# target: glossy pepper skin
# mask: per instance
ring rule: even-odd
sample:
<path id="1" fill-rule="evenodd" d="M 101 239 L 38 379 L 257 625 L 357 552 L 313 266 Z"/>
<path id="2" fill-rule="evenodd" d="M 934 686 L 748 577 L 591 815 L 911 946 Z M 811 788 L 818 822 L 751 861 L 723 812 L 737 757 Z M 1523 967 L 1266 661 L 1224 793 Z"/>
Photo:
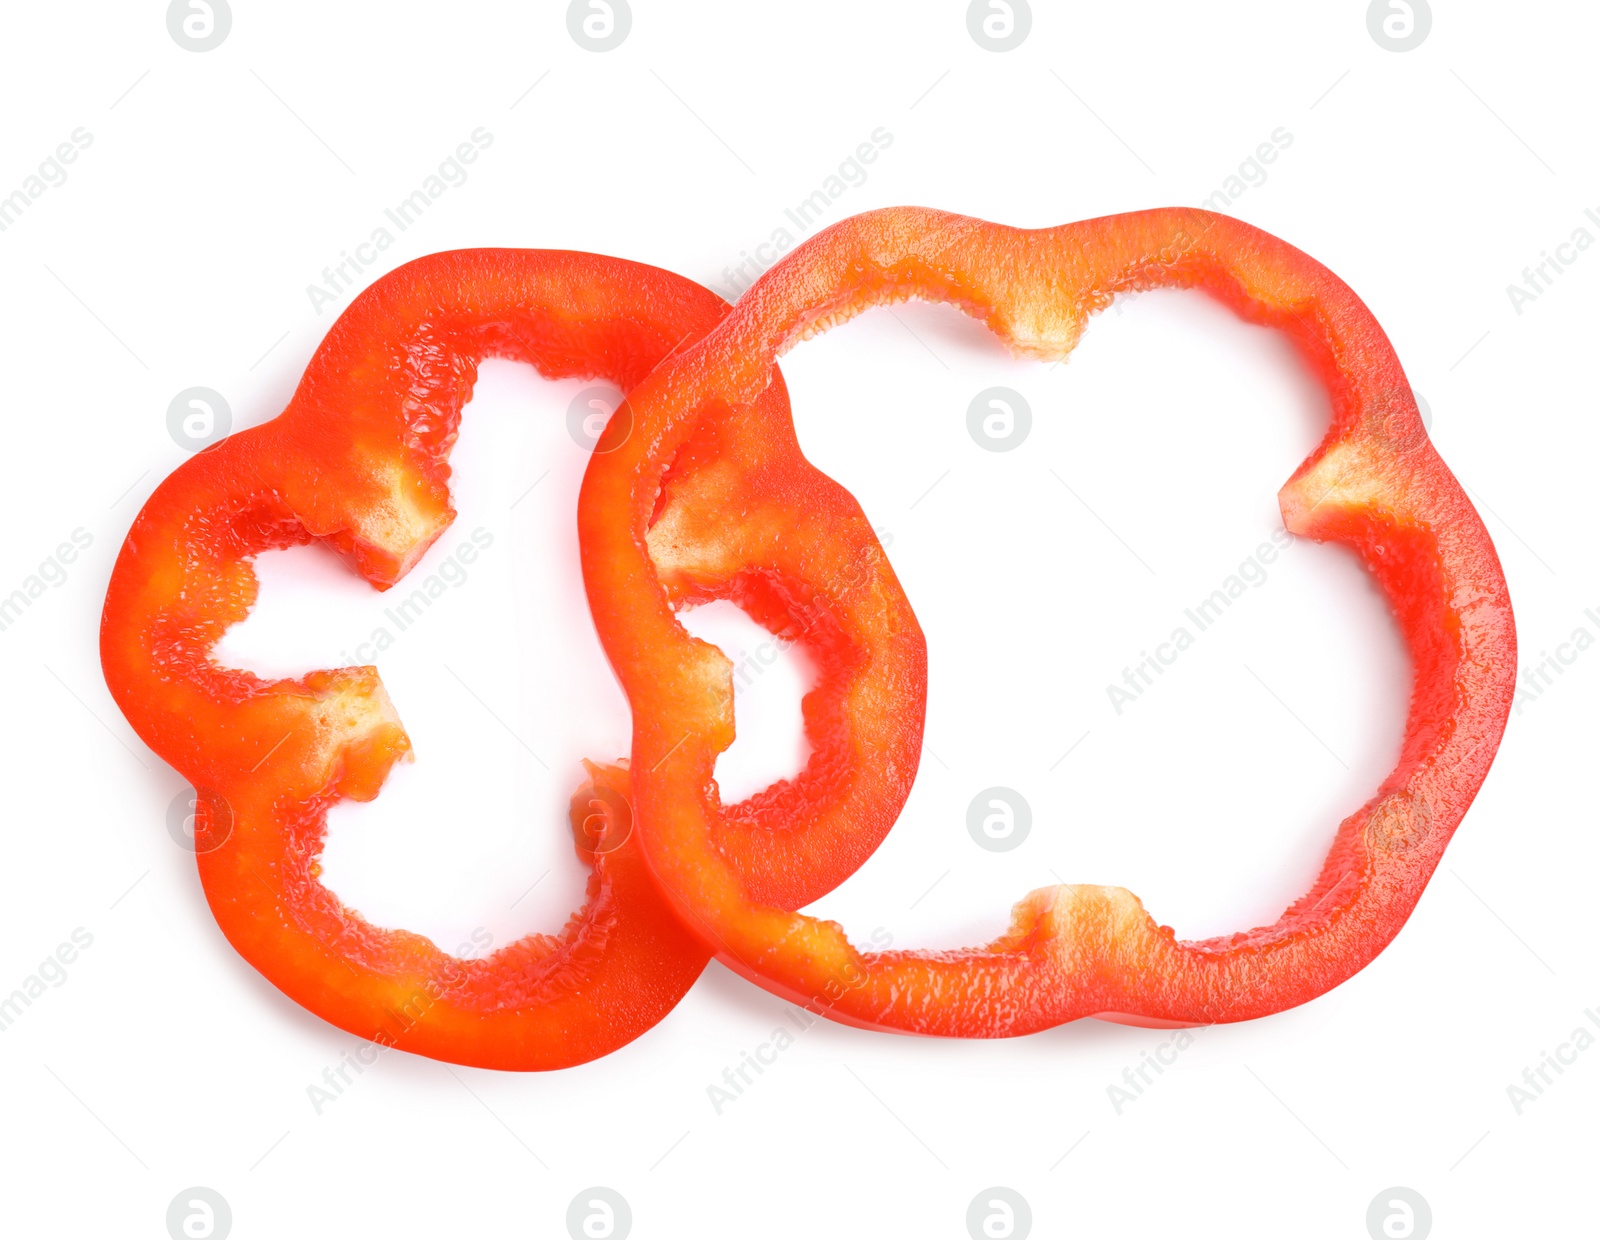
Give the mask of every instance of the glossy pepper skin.
<path id="1" fill-rule="evenodd" d="M 551 1069 L 583 1062 L 623 1045 L 661 1020 L 701 973 L 709 953 L 662 899 L 629 832 L 628 772 L 598 767 L 574 799 L 572 821 L 578 853 L 593 865 L 586 904 L 557 935 L 532 934 L 481 959 L 456 960 L 419 935 L 372 926 L 318 881 L 327 807 L 340 797 L 374 798 L 393 763 L 410 755 L 410 742 L 373 666 L 316 671 L 295 679 L 267 680 L 214 663 L 211 646 L 251 609 L 258 589 L 251 558 L 264 550 L 322 540 L 380 590 L 400 580 L 451 521 L 448 454 L 481 358 L 497 355 L 531 363 L 548 377 L 604 377 L 627 391 L 667 354 L 709 330 L 728 310 L 716 295 L 670 272 L 620 260 L 570 252 L 484 249 L 429 255 L 386 275 L 357 297 L 318 347 L 286 412 L 195 455 L 161 484 L 138 516 L 117 559 L 104 608 L 100 651 L 108 687 L 137 733 L 198 789 L 197 856 L 201 881 L 218 924 L 240 954 L 297 1003 L 358 1036 L 455 1063 L 506 1069 Z M 746 876 L 775 900 L 801 903 L 819 896 L 869 854 L 895 817 L 896 801 L 866 839 L 851 820 L 778 819 L 758 806 L 748 817 L 782 839 L 772 853 L 789 861 Z M 775 372 L 740 433 L 780 443 L 794 438 L 781 377 Z M 712 455 L 680 469 L 686 483 L 707 474 L 697 500 L 736 488 L 737 461 Z M 661 521 L 685 529 L 718 514 L 687 514 L 667 502 Z M 913 661 L 912 696 L 920 703 L 920 663 Z M 611 430 L 626 439 L 625 412 Z M 907 710 L 918 740 L 922 716 Z M 836 860 L 812 866 L 814 851 Z"/>
<path id="2" fill-rule="evenodd" d="M 1513 615 L 1499 562 L 1481 520 L 1429 442 L 1396 353 L 1366 305 L 1331 272 L 1292 246 L 1237 220 L 1193 209 L 1148 210 L 1038 230 L 1020 230 L 920 208 L 870 212 L 841 222 L 795 249 L 760 278 L 717 329 L 667 361 L 629 395 L 636 434 L 614 454 L 592 457 L 581 494 L 579 524 L 587 591 L 604 646 L 634 705 L 635 836 L 676 909 L 726 964 L 775 993 L 849 1024 L 937 1036 L 1016 1036 L 1086 1016 L 1143 1024 L 1192 1024 L 1247 1020 L 1303 1003 L 1347 979 L 1375 957 L 1402 927 L 1491 765 L 1512 701 L 1516 660 Z M 1059 360 L 1115 294 L 1163 286 L 1203 289 L 1249 320 L 1285 331 L 1328 388 L 1334 415 L 1325 439 L 1280 491 L 1281 514 L 1293 534 L 1352 546 L 1386 595 L 1413 660 L 1414 684 L 1399 763 L 1368 802 L 1342 821 L 1316 884 L 1274 924 L 1207 941 L 1180 942 L 1124 888 L 1064 885 L 1034 891 L 1014 907 L 1010 928 L 994 942 L 962 951 L 858 951 L 839 925 L 805 916 L 753 889 L 719 844 L 719 811 L 711 764 L 727 740 L 731 685 L 719 652 L 688 635 L 673 618 L 671 581 L 652 566 L 663 470 L 711 421 L 724 426 L 765 393 L 772 363 L 793 344 L 869 307 L 914 297 L 952 303 L 982 321 L 1018 354 Z M 846 627 L 878 605 L 869 587 L 835 576 L 833 546 L 807 564 L 810 609 Z M 752 488 L 749 504 L 796 501 Z M 865 540 L 866 529 L 852 526 L 837 541 Z"/>

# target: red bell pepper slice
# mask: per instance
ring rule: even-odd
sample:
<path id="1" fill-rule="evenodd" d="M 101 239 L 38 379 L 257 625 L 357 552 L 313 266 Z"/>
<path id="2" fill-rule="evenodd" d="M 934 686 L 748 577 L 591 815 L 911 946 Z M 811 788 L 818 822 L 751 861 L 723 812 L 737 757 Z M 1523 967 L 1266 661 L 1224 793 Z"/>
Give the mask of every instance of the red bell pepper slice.
<path id="1" fill-rule="evenodd" d="M 983 1037 L 1023 1034 L 1086 1016 L 1146 1024 L 1231 1022 L 1279 1011 L 1322 994 L 1370 962 L 1403 925 L 1491 765 L 1511 704 L 1516 662 L 1513 617 L 1498 558 L 1479 517 L 1427 438 L 1401 364 L 1370 310 L 1327 268 L 1275 237 L 1231 218 L 1189 209 L 1147 210 L 1030 232 L 920 208 L 874 211 L 836 224 L 780 260 L 705 339 L 669 359 L 629 395 L 635 434 L 613 454 L 591 458 L 579 504 L 585 581 L 600 636 L 632 702 L 635 829 L 651 868 L 683 918 L 728 965 L 775 993 L 850 1024 L 924 1034 Z M 1284 330 L 1329 389 L 1334 415 L 1327 437 L 1280 491 L 1281 514 L 1292 533 L 1351 545 L 1386 594 L 1411 653 L 1415 681 L 1399 763 L 1370 800 L 1342 822 L 1317 882 L 1272 925 L 1206 941 L 1180 942 L 1124 888 L 1057 885 L 1026 896 L 1000 939 L 968 951 L 859 951 L 838 925 L 799 914 L 753 888 L 723 848 L 713 760 L 727 741 L 731 684 L 719 654 L 681 629 L 673 615 L 674 565 L 657 570 L 661 522 L 651 523 L 675 457 L 738 424 L 745 404 L 762 398 L 773 363 L 790 345 L 870 307 L 912 297 L 953 303 L 984 322 L 1017 353 L 1064 358 L 1091 315 L 1120 293 L 1167 285 L 1206 290 L 1249 320 Z M 872 585 L 836 571 L 850 543 L 866 548 L 866 524 L 841 521 L 834 541 L 803 564 L 804 591 L 787 582 L 749 583 L 810 633 L 855 623 L 881 606 Z M 783 505 L 804 523 L 805 496 L 760 489 L 761 475 L 750 474 L 743 503 Z M 882 693 L 875 709 L 890 715 L 895 698 Z"/>
<path id="2" fill-rule="evenodd" d="M 663 901 L 629 832 L 628 772 L 598 767 L 573 803 L 578 852 L 593 865 L 586 904 L 557 936 L 534 934 L 478 960 L 455 959 L 419 935 L 371 926 L 318 881 L 327 807 L 342 796 L 370 800 L 411 744 L 373 666 L 321 671 L 273 681 L 215 663 L 211 647 L 255 602 L 255 554 L 321 539 L 380 590 L 401 579 L 451 521 L 447 456 L 483 356 L 529 361 L 548 377 L 601 377 L 629 389 L 669 352 L 713 327 L 728 307 L 710 291 L 661 269 L 583 253 L 481 249 L 429 255 L 388 274 L 358 296 L 320 344 L 286 412 L 195 455 L 161 484 L 136 519 L 114 567 L 102 618 L 101 658 L 109 689 L 137 733 L 198 789 L 197 856 L 201 880 L 218 925 L 242 956 L 300 1005 L 358 1036 L 455 1063 L 510 1069 L 549 1069 L 583 1062 L 623 1045 L 661 1020 L 700 974 L 709 954 Z M 754 799 L 740 819 L 753 829 L 729 841 L 730 864 L 772 899 L 799 903 L 818 897 L 854 869 L 890 827 L 909 782 L 850 770 L 859 759 L 841 743 L 813 801 L 777 790 Z M 741 429 L 677 469 L 683 501 L 662 503 L 660 528 L 676 531 L 667 572 L 692 578 L 694 556 L 731 554 L 746 463 L 768 459 L 750 445 L 793 445 L 787 397 L 777 371 Z M 907 679 L 895 713 L 906 733 L 888 745 L 914 756 L 920 743 L 923 652 L 908 606 L 880 556 L 876 575 L 906 633 L 874 630 L 870 642 L 902 646 Z M 856 782 L 881 803 L 876 819 L 840 808 Z M 827 481 L 795 472 L 795 485 L 827 492 Z M 627 417 L 618 416 L 607 434 L 625 439 Z M 758 610 L 768 597 L 753 585 L 750 604 Z M 868 659 L 840 645 L 838 660 Z"/>

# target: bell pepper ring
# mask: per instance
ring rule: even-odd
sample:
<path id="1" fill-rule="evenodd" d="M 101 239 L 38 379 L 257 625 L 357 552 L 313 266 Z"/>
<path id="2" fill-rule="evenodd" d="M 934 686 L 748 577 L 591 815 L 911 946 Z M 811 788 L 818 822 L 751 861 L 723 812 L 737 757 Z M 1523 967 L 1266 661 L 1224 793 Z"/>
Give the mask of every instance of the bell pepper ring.
<path id="1" fill-rule="evenodd" d="M 454 958 L 420 935 L 373 926 L 319 881 L 327 808 L 341 797 L 370 800 L 412 745 L 374 667 L 350 667 L 274 681 L 216 664 L 210 651 L 227 628 L 245 617 L 258 595 L 252 557 L 267 550 L 321 540 L 380 590 L 399 582 L 452 520 L 448 457 L 482 357 L 528 361 L 547 377 L 605 378 L 626 391 L 672 350 L 708 331 L 728 310 L 714 293 L 664 270 L 597 255 L 482 248 L 429 255 L 384 276 L 356 298 L 319 345 L 287 409 L 273 420 L 235 434 L 189 459 L 159 486 L 136 519 L 114 566 L 102 618 L 101 661 L 112 694 L 136 732 L 196 787 L 195 848 L 203 890 L 220 928 L 239 953 L 291 999 L 336 1026 L 384 1045 L 470 1066 L 536 1071 L 583 1063 L 627 1043 L 663 1019 L 700 975 L 710 954 L 663 900 L 631 832 L 629 771 L 593 765 L 570 810 L 576 850 L 592 868 L 585 905 L 558 935 L 531 934 L 480 959 Z M 768 900 L 803 903 L 825 893 L 867 857 L 895 819 L 915 763 L 897 784 L 872 771 L 854 791 L 849 729 L 842 727 L 831 780 L 808 801 L 779 789 L 754 798 L 742 817 L 752 838 L 729 847 L 730 864 Z M 717 554 L 732 554 L 719 498 L 741 495 L 741 443 L 793 444 L 786 391 L 776 370 L 738 432 L 681 473 L 707 511 L 692 518 L 667 501 L 660 520 L 687 537 L 698 520 L 715 533 Z M 906 731 L 890 749 L 917 752 L 925 655 L 908 605 L 881 555 L 873 571 L 891 604 L 860 652 L 839 638 L 840 664 L 895 662 L 879 648 L 899 649 L 907 683 L 896 715 Z M 852 502 L 820 476 L 796 471 L 794 484 L 837 505 Z M 848 803 L 851 794 L 885 798 L 875 817 Z M 626 412 L 607 424 L 612 441 L 627 439 Z M 751 587 L 752 606 L 767 605 L 760 585 Z"/>
<path id="2" fill-rule="evenodd" d="M 634 707 L 634 836 L 680 915 L 729 966 L 776 994 L 848 1024 L 927 1035 L 987 1037 L 1022 1035 L 1086 1016 L 1145 1025 L 1211 1024 L 1266 1016 L 1319 996 L 1369 963 L 1403 926 L 1492 763 L 1512 701 L 1516 660 L 1513 616 L 1500 565 L 1483 523 L 1429 441 L 1398 357 L 1373 315 L 1347 285 L 1303 252 L 1241 221 L 1195 209 L 1146 210 L 1039 230 L 1021 230 L 927 209 L 895 208 L 848 218 L 813 237 L 768 269 L 717 328 L 664 363 L 629 394 L 634 434 L 613 453 L 591 458 L 580 496 L 579 526 L 585 581 L 601 640 Z M 1248 320 L 1284 331 L 1329 391 L 1334 417 L 1325 438 L 1278 494 L 1290 532 L 1353 547 L 1384 592 L 1409 650 L 1415 676 L 1398 764 L 1368 802 L 1341 823 L 1316 883 L 1272 925 L 1201 941 L 1181 941 L 1124 888 L 1067 884 L 1034 891 L 1014 907 L 1008 929 L 990 944 L 959 951 L 858 951 L 840 926 L 759 896 L 725 852 L 712 762 L 727 739 L 731 685 L 720 653 L 686 633 L 672 614 L 680 560 L 662 557 L 658 504 L 678 497 L 670 463 L 705 437 L 724 433 L 765 390 L 775 360 L 794 344 L 870 307 L 912 298 L 951 303 L 980 320 L 1017 354 L 1061 360 L 1114 295 L 1163 285 L 1205 290 Z M 878 605 L 867 585 L 827 572 L 829 555 L 805 579 L 808 610 L 847 623 Z M 761 505 L 760 475 L 751 473 L 746 504 Z M 838 541 L 864 541 L 867 530 L 852 526 Z"/>

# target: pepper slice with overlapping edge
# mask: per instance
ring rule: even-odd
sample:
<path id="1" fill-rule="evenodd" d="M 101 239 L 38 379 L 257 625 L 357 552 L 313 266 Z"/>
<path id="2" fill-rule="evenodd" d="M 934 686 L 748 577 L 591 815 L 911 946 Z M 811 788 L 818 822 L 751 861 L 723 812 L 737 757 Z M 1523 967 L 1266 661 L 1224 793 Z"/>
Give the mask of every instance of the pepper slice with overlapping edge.
<path id="1" fill-rule="evenodd" d="M 240 954 L 297 1003 L 362 1038 L 460 1064 L 507 1069 L 550 1069 L 583 1062 L 623 1045 L 662 1019 L 701 973 L 709 953 L 668 910 L 629 835 L 628 771 L 593 767 L 571 810 L 578 854 L 593 865 L 586 904 L 557 936 L 532 934 L 481 959 L 456 959 L 416 934 L 372 926 L 318 881 L 327 807 L 342 796 L 370 800 L 411 745 L 374 667 L 354 667 L 272 681 L 215 663 L 211 648 L 256 600 L 255 554 L 320 539 L 381 590 L 400 580 L 452 520 L 447 457 L 482 357 L 529 361 L 545 376 L 602 378 L 628 389 L 671 351 L 706 332 L 727 312 L 726 303 L 694 283 L 657 268 L 578 252 L 478 249 L 430 255 L 383 277 L 357 297 L 320 344 L 284 414 L 199 452 L 161 484 L 139 514 L 116 562 L 104 607 L 101 644 L 106 683 L 137 733 L 196 787 L 195 836 L 201 880 L 217 922 Z M 886 739 L 875 715 L 857 739 L 839 690 L 826 688 L 829 777 L 761 793 L 735 815 L 746 828 L 743 855 L 763 858 L 748 881 L 776 901 L 814 900 L 853 870 L 886 833 L 910 784 L 920 740 L 924 652 L 909 607 L 872 540 L 847 552 L 867 555 L 888 605 L 852 646 L 824 621 L 814 631 L 834 640 L 824 687 L 853 666 L 881 662 L 905 673 L 893 711 L 906 735 Z M 700 506 L 692 516 L 668 501 L 659 516 L 689 553 L 689 525 L 699 523 L 721 555 L 734 555 L 742 510 L 718 508 L 718 495 L 739 496 L 741 460 L 788 449 L 798 458 L 782 379 L 774 369 L 769 386 L 717 449 L 678 463 L 679 482 Z M 869 743 L 914 756 L 898 782 L 861 769 Z M 696 585 L 768 610 L 767 591 L 709 575 Z M 824 478 L 795 471 L 790 480 L 825 505 L 850 502 Z M 625 412 L 608 429 L 626 439 Z"/>
<path id="2" fill-rule="evenodd" d="M 1493 761 L 1512 699 L 1515 669 L 1514 621 L 1499 561 L 1481 520 L 1427 438 L 1401 364 L 1371 312 L 1345 284 L 1312 258 L 1265 232 L 1228 217 L 1186 208 L 1150 210 L 1028 231 L 921 208 L 895 208 L 848 218 L 806 242 L 763 275 L 715 331 L 667 361 L 629 395 L 635 435 L 612 454 L 591 459 L 579 502 L 585 582 L 602 642 L 634 706 L 635 835 L 676 909 L 726 964 L 775 993 L 849 1024 L 933 1035 L 984 1037 L 1019 1035 L 1090 1015 L 1135 1024 L 1205 1024 L 1254 1018 L 1307 1001 L 1348 978 L 1379 954 L 1406 920 Z M 1204 941 L 1180 941 L 1123 888 L 1063 885 L 1034 891 L 1015 906 L 1008 931 L 990 944 L 960 951 L 857 951 L 840 926 L 759 898 L 720 849 L 713 767 L 732 693 L 715 652 L 675 622 L 671 590 L 651 565 L 658 532 L 649 525 L 668 463 L 712 423 L 736 420 L 764 392 L 770 367 L 790 346 L 870 307 L 912 298 L 952 303 L 983 322 L 1019 355 L 1063 359 L 1081 336 L 1087 318 L 1121 293 L 1163 286 L 1202 289 L 1248 320 L 1284 331 L 1328 388 L 1334 415 L 1326 438 L 1280 491 L 1280 510 L 1292 533 L 1352 546 L 1385 592 L 1413 659 L 1414 685 L 1398 764 L 1370 800 L 1342 822 L 1314 886 L 1272 925 Z M 870 612 L 876 601 L 859 584 L 814 573 L 809 611 L 850 618 Z"/>

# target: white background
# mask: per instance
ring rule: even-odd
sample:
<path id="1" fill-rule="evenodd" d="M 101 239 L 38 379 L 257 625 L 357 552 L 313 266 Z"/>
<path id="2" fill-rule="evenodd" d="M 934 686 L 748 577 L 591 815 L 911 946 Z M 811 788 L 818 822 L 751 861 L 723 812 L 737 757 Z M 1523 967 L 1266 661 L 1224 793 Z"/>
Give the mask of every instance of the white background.
<path id="1" fill-rule="evenodd" d="M 93 143 L 0 237 L 0 337 L 7 401 L 0 595 L 19 587 L 80 526 L 92 546 L 0 636 L 8 806 L 0 919 L 0 995 L 19 985 L 79 926 L 94 943 L 0 1038 L 4 1215 L 17 1235 L 163 1237 L 173 1195 L 200 1184 L 231 1203 L 234 1236 L 561 1236 L 574 1194 L 603 1184 L 629 1200 L 635 1236 L 966 1236 L 968 1202 L 994 1184 L 1027 1198 L 1036 1235 L 1366 1237 L 1368 1203 L 1393 1185 L 1425 1196 L 1439 1237 L 1578 1234 L 1591 1199 L 1600 1050 L 1587 1051 L 1518 1115 L 1506 1090 L 1600 1008 L 1593 929 L 1595 680 L 1600 654 L 1586 654 L 1514 716 L 1495 768 L 1405 932 L 1369 969 L 1311 1005 L 1251 1024 L 1206 1030 L 1120 1114 L 1107 1090 L 1171 1035 L 1088 1022 L 1007 1043 L 919 1041 L 818 1023 L 719 1115 L 707 1090 L 780 1024 L 781 1004 L 714 965 L 665 1023 L 605 1061 L 548 1076 L 488 1074 L 392 1052 L 318 1115 L 306 1090 L 357 1043 L 278 995 L 227 947 L 164 820 L 183 782 L 132 735 L 103 686 L 94 643 L 109 565 L 141 501 L 184 456 L 165 429 L 171 397 L 196 384 L 224 393 L 238 427 L 275 416 L 348 293 L 318 313 L 306 291 L 479 126 L 493 143 L 381 263 L 473 244 L 590 249 L 651 262 L 714 285 L 881 126 L 893 142 L 828 215 L 913 202 L 1028 226 L 1207 198 L 1280 126 L 1293 141 L 1231 208 L 1332 266 L 1375 309 L 1431 411 L 1439 451 L 1480 504 L 1511 581 L 1526 667 L 1581 626 L 1600 634 L 1593 503 L 1598 253 L 1587 252 L 1519 315 L 1506 288 L 1600 207 L 1590 56 L 1600 33 L 1593 6 L 1443 3 L 1422 46 L 1394 54 L 1368 36 L 1364 2 L 1035 6 L 1032 33 L 1015 52 L 986 52 L 967 33 L 964 3 L 634 4 L 632 33 L 603 55 L 575 44 L 561 3 L 234 3 L 232 33 L 212 52 L 183 51 L 147 1 L 7 9 L 0 77 L 0 194 L 10 193 L 78 126 Z M 1281 341 L 1196 296 L 1158 293 L 1118 303 L 1057 369 L 1016 362 L 958 312 L 918 305 L 871 313 L 786 359 L 801 443 L 892 536 L 891 555 L 930 641 L 927 753 L 902 822 L 862 871 L 816 907 L 863 938 L 882 926 L 901 947 L 981 942 L 1028 889 L 1063 880 L 1126 885 L 1186 938 L 1268 923 L 1309 884 L 1338 820 L 1365 800 L 1395 758 L 1410 673 L 1382 602 L 1344 551 L 1300 542 L 1138 702 L 1115 714 L 1105 690 L 1279 527 L 1274 493 L 1326 426 L 1326 401 Z M 564 430 L 572 384 L 487 364 L 457 447 L 459 522 L 416 572 L 428 574 L 477 526 L 494 538 L 467 578 L 377 661 L 418 751 L 373 804 L 332 813 L 326 878 L 349 905 L 447 945 L 558 928 L 583 892 L 563 813 L 581 758 L 624 754 L 628 717 L 581 603 L 572 507 L 585 458 Z M 380 622 L 383 600 L 318 550 L 264 556 L 259 608 L 224 644 L 231 662 L 282 673 L 335 664 Z M 738 698 L 741 738 L 721 772 L 748 789 L 795 768 L 802 667 L 785 661 Z M 967 802 L 991 784 L 1017 788 L 1033 807 L 1033 833 L 1015 852 L 985 853 L 965 831 Z M 1000 383 L 1027 396 L 1034 430 L 1009 454 L 981 451 L 964 426 L 971 396 Z M 703 614 L 691 621 L 741 658 L 763 640 L 750 624 Z"/>

